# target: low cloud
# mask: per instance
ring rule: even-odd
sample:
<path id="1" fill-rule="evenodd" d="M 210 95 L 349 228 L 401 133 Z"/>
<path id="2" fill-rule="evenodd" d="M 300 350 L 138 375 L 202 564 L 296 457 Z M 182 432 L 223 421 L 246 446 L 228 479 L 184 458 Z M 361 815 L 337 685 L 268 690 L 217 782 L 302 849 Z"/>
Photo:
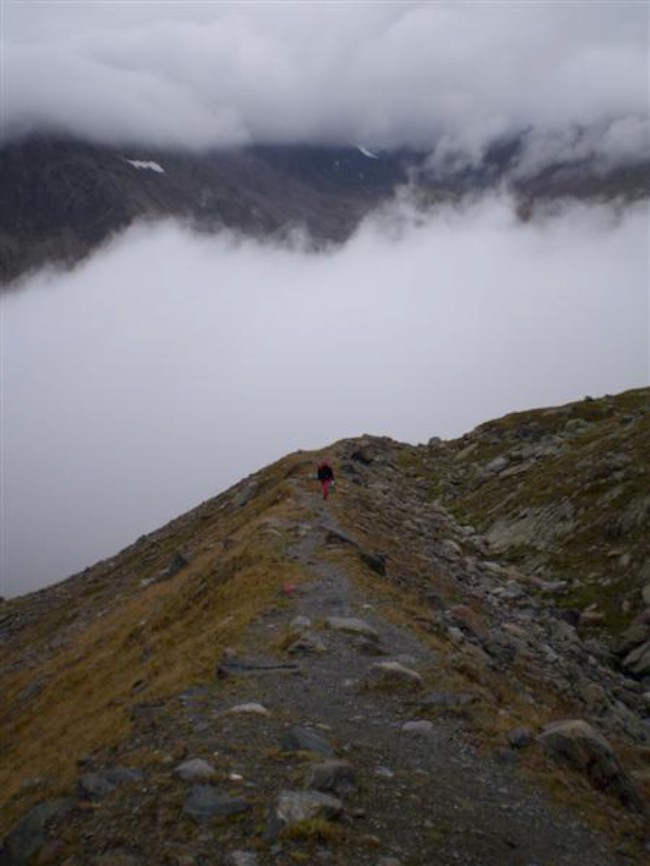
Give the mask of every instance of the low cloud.
<path id="1" fill-rule="evenodd" d="M 450 2 L 314 3 L 145 2 L 80 4 L 51 0 L 47 3 L 4 3 L 2 111 L 6 138 L 41 129 L 71 133 L 106 143 L 202 148 L 265 142 L 334 142 L 386 148 L 407 145 L 432 150 L 442 137 L 472 160 L 494 139 L 530 128 L 551 134 L 547 145 L 566 129 L 596 127 L 607 130 L 604 151 L 621 160 L 647 158 L 648 81 L 647 72 L 649 8 L 646 3 L 624 0 L 614 3 L 454 3 Z"/>
<path id="2" fill-rule="evenodd" d="M 198 237 L 176 224 L 134 228 L 70 274 L 41 273 L 3 300 L 4 351 L 3 558 L 4 593 L 15 594 L 52 582 L 109 554 L 291 450 L 324 446 L 336 439 L 368 432 L 413 442 L 459 435 L 485 420 L 516 409 L 552 404 L 647 384 L 649 372 L 647 206 L 624 211 L 574 206 L 535 224 L 516 222 L 511 201 L 490 199 L 461 210 L 446 207 L 430 215 L 416 214 L 403 202 L 399 213 L 368 221 L 346 245 L 324 254 L 278 247 L 230 236 Z"/>

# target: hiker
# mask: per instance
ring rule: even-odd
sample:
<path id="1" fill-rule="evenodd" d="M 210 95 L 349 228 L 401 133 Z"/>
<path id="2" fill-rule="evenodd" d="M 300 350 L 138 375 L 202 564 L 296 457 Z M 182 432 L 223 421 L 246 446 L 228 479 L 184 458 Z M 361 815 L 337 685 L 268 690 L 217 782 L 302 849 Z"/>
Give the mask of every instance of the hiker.
<path id="1" fill-rule="evenodd" d="M 331 465 L 328 460 L 324 460 L 318 465 L 317 474 L 317 479 L 321 482 L 323 491 L 323 498 L 327 500 L 330 489 L 334 482 L 334 473 Z"/>

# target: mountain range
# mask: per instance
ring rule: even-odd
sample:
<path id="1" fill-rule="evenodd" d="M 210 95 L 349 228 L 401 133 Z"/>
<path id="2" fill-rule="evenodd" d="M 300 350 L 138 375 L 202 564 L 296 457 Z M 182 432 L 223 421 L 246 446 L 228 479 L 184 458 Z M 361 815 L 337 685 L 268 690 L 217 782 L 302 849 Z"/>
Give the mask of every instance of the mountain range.
<path id="1" fill-rule="evenodd" d="M 434 166 L 427 153 L 407 150 L 374 152 L 363 146 L 270 145 L 195 153 L 141 147 L 109 147 L 78 140 L 40 135 L 13 141 L 0 148 L 0 284 L 9 285 L 43 264 L 72 265 L 138 220 L 180 219 L 199 231 L 213 232 L 225 229 L 282 241 L 298 230 L 315 246 L 344 242 L 368 213 L 393 200 L 400 190 L 408 189 L 420 208 L 492 190 L 509 190 L 515 197 L 520 218 L 528 220 L 538 204 L 564 199 L 631 201 L 650 195 L 650 161 L 604 170 L 589 160 L 552 163 L 534 173 L 519 177 L 515 170 L 524 145 L 520 137 L 493 144 L 478 164 Z"/>

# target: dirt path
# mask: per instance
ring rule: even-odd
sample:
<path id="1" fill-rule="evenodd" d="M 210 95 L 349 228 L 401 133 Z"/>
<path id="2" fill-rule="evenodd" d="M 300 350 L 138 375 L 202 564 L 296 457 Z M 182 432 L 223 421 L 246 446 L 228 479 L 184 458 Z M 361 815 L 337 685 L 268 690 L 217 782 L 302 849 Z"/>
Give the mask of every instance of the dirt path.
<path id="1" fill-rule="evenodd" d="M 337 755 L 348 760 L 356 770 L 360 789 L 347 805 L 361 816 L 351 825 L 352 853 L 343 856 L 340 863 L 375 864 L 381 859 L 376 849 L 409 865 L 442 864 L 537 866 L 597 866 L 625 862 L 608 853 L 604 840 L 581 825 L 565 811 L 551 805 L 521 782 L 515 769 L 478 756 L 466 742 L 458 721 L 438 720 L 423 733 L 403 732 L 403 724 L 425 718 L 420 709 L 421 694 L 398 688 L 375 691 L 361 687 L 371 665 L 379 660 L 368 655 L 368 644 L 360 637 L 319 626 L 327 617 L 360 617 L 377 632 L 385 654 L 380 660 L 397 660 L 420 673 L 428 684 L 435 683 L 436 654 L 420 643 L 413 635 L 382 618 L 380 609 L 353 589 L 347 576 L 324 557 L 327 532 L 341 529 L 325 504 L 297 488 L 296 493 L 311 521 L 302 527 L 303 537 L 290 552 L 313 576 L 280 614 L 277 610 L 251 630 L 251 647 L 273 643 L 269 636 L 281 633 L 298 615 L 309 619 L 327 651 L 300 656 L 300 676 L 252 678 L 240 687 L 239 697 L 260 702 L 277 716 L 324 733 Z"/>
<path id="2" fill-rule="evenodd" d="M 87 811 L 75 810 L 51 827 L 48 855 L 38 863 L 68 866 L 294 866 L 301 863 L 329 866 L 623 866 L 631 861 L 610 850 L 608 842 L 566 810 L 550 802 L 521 778 L 516 766 L 476 754 L 463 729 L 463 715 L 432 714 L 422 708 L 423 699 L 435 692 L 439 656 L 407 629 L 398 627 L 382 615 L 382 602 L 366 596 L 332 560 L 327 533 L 340 532 L 332 507 L 322 502 L 302 480 L 292 482 L 302 517 L 289 527 L 298 539 L 286 552 L 305 571 L 305 580 L 253 623 L 234 653 L 221 661 L 221 676 L 171 699 L 143 707 L 130 741 L 112 755 L 113 766 L 143 767 L 141 778 L 90 797 Z M 306 793 L 343 807 L 336 821 L 324 821 L 317 812 L 281 823 L 282 797 L 296 805 Z M 364 686 L 374 664 L 395 661 L 412 673 L 378 690 Z M 88 787 L 111 768 L 105 755 L 102 764 L 79 769 Z M 361 619 L 366 626 L 326 627 L 330 617 Z M 211 815 L 197 817 L 191 810 L 207 793 Z M 178 767 L 189 760 L 206 762 L 183 779 Z M 314 790 L 314 773 L 334 779 Z M 312 737 L 310 750 L 294 737 Z M 419 689 L 412 683 L 416 673 L 423 679 Z M 288 652 L 292 640 L 303 641 Z M 376 638 L 357 633 L 376 631 Z"/>

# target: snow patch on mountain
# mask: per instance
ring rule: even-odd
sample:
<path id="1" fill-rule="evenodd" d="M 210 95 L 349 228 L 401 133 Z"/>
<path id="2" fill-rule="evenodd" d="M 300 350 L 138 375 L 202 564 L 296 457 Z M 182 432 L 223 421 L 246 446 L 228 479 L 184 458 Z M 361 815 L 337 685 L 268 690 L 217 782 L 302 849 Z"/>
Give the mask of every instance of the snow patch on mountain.
<path id="1" fill-rule="evenodd" d="M 379 156 L 366 148 L 358 144 L 358 150 L 365 156 L 372 159 L 378 160 Z"/>
<path id="2" fill-rule="evenodd" d="M 158 163 L 151 161 L 147 161 L 133 160 L 126 158 L 124 160 L 135 168 L 141 170 L 148 170 L 153 171 L 157 173 L 165 173 L 165 171 Z"/>

